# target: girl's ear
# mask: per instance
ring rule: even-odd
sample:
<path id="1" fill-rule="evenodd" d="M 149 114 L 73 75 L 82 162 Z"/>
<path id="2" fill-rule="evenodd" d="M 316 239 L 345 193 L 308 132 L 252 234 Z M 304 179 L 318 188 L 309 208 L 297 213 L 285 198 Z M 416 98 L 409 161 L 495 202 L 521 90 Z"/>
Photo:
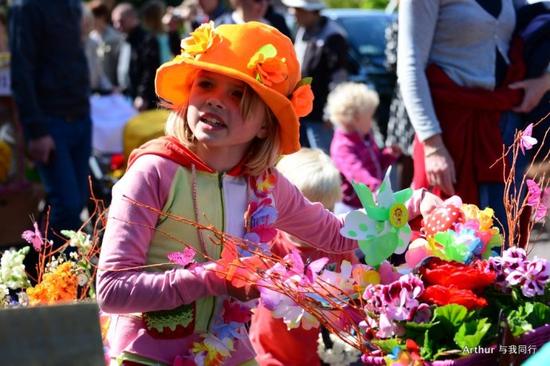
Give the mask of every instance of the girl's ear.
<path id="1" fill-rule="evenodd" d="M 260 128 L 257 134 L 256 133 L 256 137 L 260 139 L 264 139 L 267 137 L 268 131 L 265 121 Z"/>

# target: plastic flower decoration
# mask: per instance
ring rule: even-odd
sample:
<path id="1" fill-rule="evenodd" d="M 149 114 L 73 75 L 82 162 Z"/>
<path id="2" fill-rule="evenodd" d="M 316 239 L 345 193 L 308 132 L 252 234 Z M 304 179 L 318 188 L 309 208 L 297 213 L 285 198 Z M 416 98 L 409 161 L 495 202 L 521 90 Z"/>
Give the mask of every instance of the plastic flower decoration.
<path id="1" fill-rule="evenodd" d="M 205 23 L 200 26 L 194 31 L 186 38 L 181 41 L 181 45 L 182 51 L 181 56 L 188 58 L 196 58 L 207 51 L 219 38 L 216 33 L 214 27 L 214 22 L 210 21 L 209 23 Z"/>
<path id="2" fill-rule="evenodd" d="M 194 262 L 194 258 L 196 254 L 195 250 L 194 249 L 190 247 L 186 247 L 180 252 L 173 252 L 168 254 L 167 256 L 170 261 L 171 262 L 185 268 L 186 267 Z"/>
<path id="3" fill-rule="evenodd" d="M 376 195 L 376 203 L 372 191 L 364 184 L 352 183 L 355 190 L 365 210 L 356 210 L 349 213 L 346 217 L 344 226 L 339 233 L 345 237 L 358 240 L 359 246 L 365 256 L 366 264 L 376 267 L 394 253 L 400 254 L 405 251 L 410 240 L 412 230 L 408 224 L 409 215 L 405 203 L 412 195 L 412 189 L 406 189 L 394 193 L 389 182 L 389 169 Z"/>
<path id="4" fill-rule="evenodd" d="M 532 137 L 531 134 L 532 136 L 533 123 L 531 123 L 521 132 L 520 143 L 520 149 L 524 155 L 526 150 L 530 150 L 538 141 L 537 139 Z"/>
<path id="5" fill-rule="evenodd" d="M 307 115 L 312 111 L 313 107 L 313 102 L 314 96 L 311 87 L 312 77 L 308 77 L 302 79 L 297 85 L 291 96 L 291 103 L 298 117 L 303 117 Z"/>
<path id="6" fill-rule="evenodd" d="M 42 249 L 43 241 L 43 240 L 42 236 L 38 227 L 38 223 L 33 221 L 33 225 L 34 231 L 29 230 L 25 230 L 22 234 L 21 237 L 30 244 L 32 244 L 33 248 L 38 252 Z"/>
<path id="7" fill-rule="evenodd" d="M 246 68 L 254 70 L 256 80 L 261 83 L 267 86 L 271 86 L 274 84 L 279 84 L 288 78 L 288 67 L 286 63 L 286 59 L 284 58 L 277 57 L 277 50 L 275 46 L 271 44 L 266 44 L 259 49 L 250 59 Z"/>
<path id="8" fill-rule="evenodd" d="M 534 214 L 534 218 L 536 222 L 541 222 L 546 216 L 548 212 L 550 205 L 550 187 L 545 188 L 543 192 L 537 182 L 531 179 L 527 179 L 526 182 L 528 190 L 527 205 L 533 207 L 535 211 Z"/>

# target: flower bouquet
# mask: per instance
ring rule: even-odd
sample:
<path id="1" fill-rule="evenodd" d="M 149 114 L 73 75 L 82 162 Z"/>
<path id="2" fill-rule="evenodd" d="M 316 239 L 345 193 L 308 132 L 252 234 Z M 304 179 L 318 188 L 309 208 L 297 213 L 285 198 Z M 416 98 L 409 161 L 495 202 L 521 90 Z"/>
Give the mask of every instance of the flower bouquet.
<path id="1" fill-rule="evenodd" d="M 283 319 L 289 329 L 301 326 L 306 329 L 321 324 L 342 342 L 360 351 L 363 363 L 369 365 L 465 365 L 494 364 L 504 359 L 509 365 L 526 358 L 550 339 L 550 265 L 545 258 L 528 258 L 526 249 L 514 246 L 521 238 L 527 243 L 534 223 L 543 221 L 547 214 L 550 191 L 546 177 L 536 177 L 538 181 L 524 178 L 519 186 L 515 183 L 513 166 L 507 179 L 505 203 L 508 217 L 508 237 L 504 238 L 494 219 L 494 210 L 463 203 L 459 196 L 450 198 L 424 216 L 419 230 L 411 230 L 408 224 L 408 213 L 403 203 L 412 195 L 409 190 L 393 193 L 387 178 L 375 195 L 365 185 L 353 185 L 365 209 L 348 213 L 342 235 L 357 239 L 365 257 L 365 264 L 342 263 L 340 272 L 336 272 L 323 268 L 327 261 L 320 259 L 308 265 L 303 263 L 298 253 L 291 253 L 280 263 L 263 272 L 259 282 L 262 304 L 272 311 L 273 317 Z M 507 152 L 516 160 L 525 140 L 529 141 L 528 129 L 516 135 L 516 144 Z M 400 254 L 405 263 L 393 266 L 387 259 L 394 254 Z M 531 218 L 526 229 L 519 225 L 521 213 L 529 213 Z M 525 187 L 528 194 L 512 195 L 513 191 L 523 192 Z M 411 236 L 418 237 L 409 243 Z"/>

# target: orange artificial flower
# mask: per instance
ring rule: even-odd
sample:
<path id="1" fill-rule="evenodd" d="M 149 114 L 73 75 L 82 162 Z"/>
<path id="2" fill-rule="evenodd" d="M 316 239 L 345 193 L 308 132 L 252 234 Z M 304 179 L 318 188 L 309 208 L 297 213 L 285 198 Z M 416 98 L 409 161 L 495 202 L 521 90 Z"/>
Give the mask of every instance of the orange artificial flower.
<path id="1" fill-rule="evenodd" d="M 181 41 L 182 54 L 184 57 L 188 57 L 195 58 L 200 55 L 207 51 L 215 42 L 218 38 L 215 32 L 214 28 L 214 24 L 211 20 L 210 22 L 201 25 L 186 38 Z"/>
<path id="2" fill-rule="evenodd" d="M 293 93 L 291 97 L 291 102 L 298 117 L 303 117 L 309 114 L 312 110 L 313 106 L 313 102 L 314 96 L 310 84 L 305 84 L 298 87 Z"/>
<path id="3" fill-rule="evenodd" d="M 255 69 L 255 78 L 261 83 L 267 86 L 271 86 L 285 81 L 288 77 L 288 67 L 285 59 L 276 57 L 277 53 L 277 49 L 271 44 L 268 44 L 261 47 L 251 58 L 247 65 L 247 69 Z"/>
<path id="4" fill-rule="evenodd" d="M 30 288 L 26 290 L 31 305 L 46 304 L 54 304 L 59 302 L 76 300 L 78 283 L 77 282 L 77 277 L 73 272 L 73 262 L 65 262 L 58 266 L 53 272 L 45 274 L 42 281 L 34 287 Z"/>

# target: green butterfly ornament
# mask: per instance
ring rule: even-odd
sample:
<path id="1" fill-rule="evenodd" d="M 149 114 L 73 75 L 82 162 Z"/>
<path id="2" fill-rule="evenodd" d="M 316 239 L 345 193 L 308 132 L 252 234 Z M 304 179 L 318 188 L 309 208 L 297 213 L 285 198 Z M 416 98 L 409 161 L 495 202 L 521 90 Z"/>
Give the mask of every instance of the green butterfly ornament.
<path id="1" fill-rule="evenodd" d="M 376 193 L 376 200 L 372 191 L 365 184 L 352 182 L 353 187 L 365 209 L 351 211 L 345 218 L 344 226 L 340 231 L 341 235 L 348 238 L 357 240 L 360 248 L 364 255 L 365 262 L 375 268 L 394 253 L 401 254 L 407 249 L 411 236 L 411 229 L 408 224 L 409 214 L 405 203 L 412 195 L 413 191 L 409 188 L 394 193 L 391 187 L 388 170 L 384 179 Z"/>

